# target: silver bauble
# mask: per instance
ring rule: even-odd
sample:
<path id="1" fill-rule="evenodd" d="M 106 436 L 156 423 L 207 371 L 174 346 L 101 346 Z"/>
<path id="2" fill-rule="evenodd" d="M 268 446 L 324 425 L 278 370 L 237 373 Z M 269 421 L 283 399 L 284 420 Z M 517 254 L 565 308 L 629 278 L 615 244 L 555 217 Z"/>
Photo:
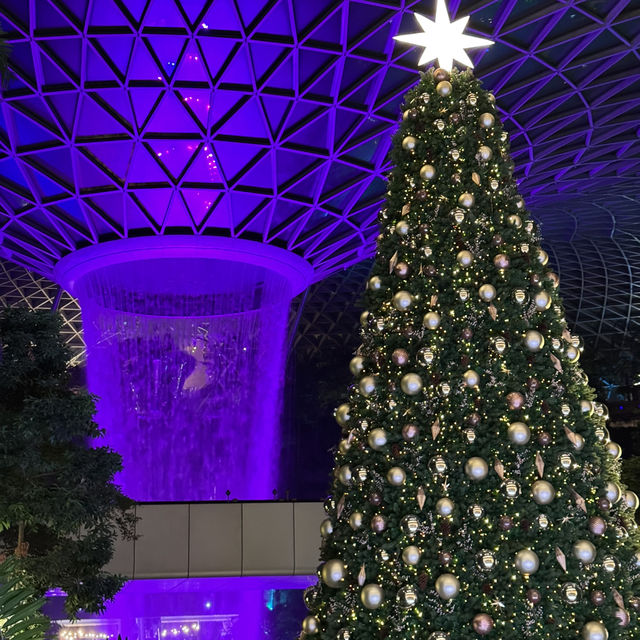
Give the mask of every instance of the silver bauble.
<path id="1" fill-rule="evenodd" d="M 539 559 L 536 553 L 529 549 L 523 549 L 516 554 L 515 565 L 519 572 L 524 575 L 530 575 L 536 573 L 539 567 Z"/>
<path id="2" fill-rule="evenodd" d="M 423 347 L 418 351 L 417 356 L 417 360 L 421 365 L 425 366 L 429 365 L 433 362 L 434 358 L 434 353 L 432 349 L 428 347 Z"/>
<path id="3" fill-rule="evenodd" d="M 364 586 L 361 592 L 361 602 L 367 609 L 374 610 L 381 606 L 384 599 L 384 593 L 381 587 L 376 584 L 369 584 Z"/>
<path id="4" fill-rule="evenodd" d="M 401 523 L 401 527 L 404 532 L 409 535 L 413 536 L 418 530 L 420 525 L 418 517 L 414 515 L 407 515 L 402 518 Z"/>
<path id="5" fill-rule="evenodd" d="M 476 433 L 475 429 L 469 427 L 464 430 L 463 433 L 467 442 L 470 444 L 472 444 L 476 441 L 477 437 L 477 433 Z"/>
<path id="6" fill-rule="evenodd" d="M 484 514 L 484 508 L 478 504 L 474 504 L 469 507 L 469 514 L 476 520 L 478 520 L 482 518 Z"/>
<path id="7" fill-rule="evenodd" d="M 420 177 L 426 181 L 431 180 L 436 176 L 436 171 L 434 167 L 429 164 L 425 164 L 420 170 Z"/>
<path id="8" fill-rule="evenodd" d="M 461 206 L 466 208 L 470 208 L 474 205 L 475 201 L 473 194 L 467 192 L 463 192 L 459 197 L 458 202 Z"/>
<path id="9" fill-rule="evenodd" d="M 527 298 L 527 293 L 522 289 L 516 289 L 514 292 L 514 297 L 515 301 L 519 304 L 523 304 L 526 302 Z"/>
<path id="10" fill-rule="evenodd" d="M 507 345 L 506 341 L 503 336 L 499 336 L 495 338 L 494 342 L 494 346 L 497 352 L 497 353 L 502 354 L 506 349 Z"/>
<path id="11" fill-rule="evenodd" d="M 567 416 L 570 414 L 571 410 L 570 406 L 567 404 L 565 403 L 561 405 L 561 411 L 562 415 L 566 417 Z"/>
<path id="12" fill-rule="evenodd" d="M 483 301 L 487 302 L 491 302 L 495 298 L 497 293 L 495 287 L 490 284 L 483 284 L 478 291 L 479 296 Z"/>
<path id="13" fill-rule="evenodd" d="M 436 504 L 436 511 L 439 515 L 444 516 L 451 516 L 454 510 L 454 504 L 452 500 L 445 497 L 438 500 Z"/>
<path id="14" fill-rule="evenodd" d="M 436 580 L 435 585 L 436 590 L 441 599 L 446 600 L 450 600 L 456 597 L 460 591 L 460 583 L 457 577 L 449 573 L 440 575 Z"/>
<path id="15" fill-rule="evenodd" d="M 402 553 L 402 558 L 404 563 L 410 566 L 414 566 L 418 564 L 420 560 L 421 556 L 421 552 L 419 548 L 414 545 L 410 545 L 405 548 Z"/>
<path id="16" fill-rule="evenodd" d="M 624 493 L 624 501 L 627 508 L 633 510 L 633 511 L 637 510 L 640 505 L 640 500 L 637 494 L 632 491 L 628 490 Z"/>
<path id="17" fill-rule="evenodd" d="M 536 352 L 543 348 L 544 344 L 544 338 L 541 333 L 535 330 L 527 330 L 524 337 L 525 344 L 528 350 L 532 352 Z"/>
<path id="18" fill-rule="evenodd" d="M 449 96 L 452 90 L 452 86 L 450 82 L 446 80 L 441 80 L 436 86 L 436 91 L 440 96 L 445 97 Z"/>
<path id="19" fill-rule="evenodd" d="M 412 152 L 415 150 L 417 143 L 417 139 L 412 136 L 406 136 L 402 142 L 402 146 L 404 150 Z"/>
<path id="20" fill-rule="evenodd" d="M 428 637 L 427 640 L 450 640 L 450 635 L 448 632 L 438 631 L 434 631 L 436 632 L 432 632 Z"/>
<path id="21" fill-rule="evenodd" d="M 622 449 L 619 444 L 612 441 L 609 441 L 606 445 L 607 453 L 615 460 L 619 460 L 622 455 Z"/>
<path id="22" fill-rule="evenodd" d="M 346 486 L 350 484 L 352 480 L 352 473 L 350 468 L 347 464 L 342 466 L 337 469 L 337 476 L 340 482 Z"/>
<path id="23" fill-rule="evenodd" d="M 355 467 L 353 471 L 353 478 L 357 484 L 362 484 L 366 481 L 368 474 L 367 467 L 360 465 Z"/>
<path id="24" fill-rule="evenodd" d="M 407 309 L 412 305 L 413 301 L 413 297 L 411 293 L 404 290 L 402 290 L 393 295 L 392 302 L 394 308 L 400 311 L 403 311 Z"/>
<path id="25" fill-rule="evenodd" d="M 321 570 L 321 576 L 324 583 L 328 586 L 334 588 L 338 588 L 341 586 L 346 575 L 346 569 L 344 563 L 338 559 L 333 559 L 323 563 Z"/>
<path id="26" fill-rule="evenodd" d="M 493 551 L 487 550 L 481 550 L 476 557 L 476 564 L 478 568 L 482 571 L 491 571 L 496 565 L 496 557 Z"/>
<path id="27" fill-rule="evenodd" d="M 440 324 L 441 319 L 439 313 L 435 311 L 431 311 L 426 313 L 423 320 L 423 325 L 430 330 L 434 330 L 438 328 Z"/>
<path id="28" fill-rule="evenodd" d="M 414 373 L 408 373 L 403 376 L 401 380 L 401 388 L 403 392 L 407 395 L 417 395 L 422 390 L 423 386 L 422 379 L 418 374 Z"/>
<path id="29" fill-rule="evenodd" d="M 360 356 L 356 356 L 351 359 L 349 366 L 351 373 L 355 376 L 359 375 L 363 371 L 364 367 L 364 358 Z"/>
<path id="30" fill-rule="evenodd" d="M 356 530 L 360 529 L 363 525 L 363 514 L 359 512 L 353 512 L 349 518 L 349 524 L 352 529 Z"/>
<path id="31" fill-rule="evenodd" d="M 585 624 L 582 629 L 582 636 L 583 640 L 608 640 L 609 636 L 608 630 L 606 628 L 601 622 L 595 621 L 590 621 Z"/>
<path id="32" fill-rule="evenodd" d="M 360 380 L 359 385 L 359 390 L 362 395 L 366 397 L 370 396 L 375 392 L 376 388 L 376 379 L 372 376 L 365 376 Z"/>
<path id="33" fill-rule="evenodd" d="M 446 472 L 447 468 L 447 464 L 445 458 L 441 455 L 436 455 L 429 460 L 428 467 L 431 472 L 436 475 L 442 475 Z"/>
<path id="34" fill-rule="evenodd" d="M 611 555 L 606 555 L 602 560 L 602 567 L 605 573 L 610 574 L 615 574 L 619 569 L 619 563 L 616 557 Z"/>
<path id="35" fill-rule="evenodd" d="M 570 582 L 562 585 L 560 591 L 563 599 L 566 603 L 571 604 L 575 604 L 581 600 L 582 593 L 580 589 L 576 583 Z"/>
<path id="36" fill-rule="evenodd" d="M 344 628 L 339 631 L 337 635 L 336 640 L 352 640 L 351 633 L 349 629 Z"/>
<path id="37" fill-rule="evenodd" d="M 320 526 L 320 530 L 322 538 L 326 538 L 333 533 L 333 525 L 331 519 L 327 518 L 322 521 Z"/>
<path id="38" fill-rule="evenodd" d="M 574 463 L 573 455 L 567 452 L 564 452 L 559 455 L 558 459 L 561 467 L 565 470 L 571 469 Z"/>
<path id="39" fill-rule="evenodd" d="M 458 207 L 452 211 L 452 213 L 454 220 L 457 224 L 461 224 L 464 220 L 465 218 L 465 214 L 464 210 Z"/>
<path id="40" fill-rule="evenodd" d="M 418 598 L 417 592 L 415 588 L 408 585 L 403 587 L 397 592 L 396 599 L 399 606 L 403 609 L 409 609 L 413 607 L 417 604 Z"/>
<path id="41" fill-rule="evenodd" d="M 470 369 L 466 371 L 463 375 L 463 380 L 464 384 L 468 387 L 474 387 L 478 385 L 480 380 L 479 374 L 475 371 Z"/>
<path id="42" fill-rule="evenodd" d="M 457 293 L 460 300 L 464 302 L 468 300 L 469 298 L 469 293 L 468 289 L 462 288 L 460 288 Z"/>
<path id="43" fill-rule="evenodd" d="M 457 253 L 457 260 L 460 265 L 464 267 L 468 267 L 473 261 L 473 254 L 467 250 L 463 250 Z"/>
<path id="44" fill-rule="evenodd" d="M 471 479 L 475 481 L 483 480 L 488 475 L 488 464 L 483 458 L 477 457 L 472 457 L 465 463 L 465 474 Z"/>
<path id="45" fill-rule="evenodd" d="M 434 124 L 439 131 L 443 131 L 445 127 L 445 121 L 439 118 L 434 121 Z"/>
<path id="46" fill-rule="evenodd" d="M 373 290 L 376 291 L 381 289 L 382 287 L 382 279 L 378 276 L 374 276 L 370 278 L 368 282 L 368 286 L 369 290 Z"/>
<path id="47" fill-rule="evenodd" d="M 532 495 L 535 502 L 540 505 L 546 505 L 551 503 L 555 498 L 555 489 L 550 483 L 544 480 L 536 480 L 532 486 Z"/>
<path id="48" fill-rule="evenodd" d="M 439 389 L 440 393 L 443 397 L 447 397 L 450 393 L 451 392 L 451 388 L 450 384 L 446 382 L 442 382 L 439 386 Z"/>
<path id="49" fill-rule="evenodd" d="M 543 311 L 548 309 L 551 305 L 552 300 L 549 294 L 546 291 L 542 290 L 536 293 L 534 297 L 534 303 L 537 311 Z"/>
<path id="50" fill-rule="evenodd" d="M 495 118 L 492 114 L 488 113 L 482 113 L 479 118 L 479 123 L 482 128 L 488 129 L 494 126 Z"/>
<path id="51" fill-rule="evenodd" d="M 522 445 L 526 444 L 529 442 L 531 434 L 529 427 L 523 422 L 512 422 L 508 428 L 508 438 L 513 444 Z"/>
<path id="52" fill-rule="evenodd" d="M 503 489 L 505 494 L 507 498 L 513 499 L 520 495 L 521 490 L 518 482 L 512 479 L 507 479 L 503 484 Z"/>
<path id="53" fill-rule="evenodd" d="M 596 557 L 596 548 L 589 540 L 578 540 L 573 546 L 573 551 L 574 557 L 584 564 L 587 565 L 593 563 Z"/>
<path id="54" fill-rule="evenodd" d="M 485 145 L 480 146 L 480 147 L 478 152 L 481 160 L 485 162 L 486 162 L 492 159 L 493 153 L 490 147 L 489 147 Z"/>
<path id="55" fill-rule="evenodd" d="M 400 467 L 393 467 L 386 473 L 387 481 L 393 486 L 400 486 L 404 484 L 406 480 L 406 474 L 404 470 Z"/>
<path id="56" fill-rule="evenodd" d="M 385 430 L 381 428 L 375 428 L 369 433 L 368 438 L 368 443 L 371 448 L 378 451 L 384 448 L 387 442 L 387 434 Z"/>
<path id="57" fill-rule="evenodd" d="M 537 523 L 540 529 L 544 530 L 548 529 L 550 525 L 550 521 L 548 517 L 544 514 L 540 514 L 537 519 Z"/>
<path id="58" fill-rule="evenodd" d="M 303 620 L 302 627 L 305 634 L 310 635 L 314 635 L 318 634 L 319 630 L 319 626 L 318 619 L 314 616 L 308 616 Z"/>
<path id="59" fill-rule="evenodd" d="M 612 504 L 616 504 L 622 497 L 622 492 L 620 487 L 617 483 L 611 482 L 607 482 L 605 486 L 605 496 Z"/>

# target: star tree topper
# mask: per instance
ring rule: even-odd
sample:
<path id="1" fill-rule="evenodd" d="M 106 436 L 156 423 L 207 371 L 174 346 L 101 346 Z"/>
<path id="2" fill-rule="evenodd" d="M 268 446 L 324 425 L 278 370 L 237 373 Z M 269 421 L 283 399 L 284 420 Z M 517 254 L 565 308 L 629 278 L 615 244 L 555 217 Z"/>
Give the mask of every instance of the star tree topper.
<path id="1" fill-rule="evenodd" d="M 398 41 L 422 47 L 424 51 L 419 62 L 420 67 L 437 58 L 440 67 L 450 71 L 455 60 L 473 69 L 473 64 L 465 49 L 492 45 L 494 41 L 469 35 L 463 33 L 469 20 L 469 16 L 450 22 L 445 0 L 437 0 L 435 22 L 417 13 L 414 14 L 423 32 L 404 35 L 393 37 Z"/>

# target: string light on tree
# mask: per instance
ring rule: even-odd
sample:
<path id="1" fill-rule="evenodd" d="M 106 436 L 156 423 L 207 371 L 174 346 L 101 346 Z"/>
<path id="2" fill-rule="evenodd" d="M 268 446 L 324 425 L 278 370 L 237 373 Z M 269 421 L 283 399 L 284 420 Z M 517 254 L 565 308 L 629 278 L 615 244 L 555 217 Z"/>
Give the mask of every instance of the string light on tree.
<path id="1" fill-rule="evenodd" d="M 472 66 L 464 48 L 487 46 L 491 41 L 463 34 L 468 19 L 451 22 L 443 0 L 438 0 L 435 21 L 416 15 L 423 32 L 396 37 L 398 41 L 423 47 L 420 65 L 437 58 L 440 67 L 428 70 L 406 96 L 401 122 L 393 144 L 386 202 L 380 212 L 377 256 L 365 295 L 366 310 L 361 317 L 362 344 L 349 365 L 354 378 L 348 397 L 335 413 L 343 434 L 336 455 L 332 497 L 325 503 L 319 580 L 307 602 L 310 617 L 300 637 L 327 640 L 449 640 L 481 638 L 505 640 L 634 640 L 640 637 L 640 543 L 633 515 L 640 500 L 619 483 L 619 446 L 610 441 L 605 425 L 607 416 L 597 403 L 578 362 L 582 344 L 567 328 L 554 272 L 514 179 L 508 141 L 493 98 L 470 72 L 453 69 L 453 61 Z"/>

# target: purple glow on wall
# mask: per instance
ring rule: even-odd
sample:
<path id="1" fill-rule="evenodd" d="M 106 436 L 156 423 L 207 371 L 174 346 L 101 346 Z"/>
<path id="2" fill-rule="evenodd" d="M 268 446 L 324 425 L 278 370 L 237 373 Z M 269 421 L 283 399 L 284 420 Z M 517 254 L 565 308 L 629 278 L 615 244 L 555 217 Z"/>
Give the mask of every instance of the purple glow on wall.
<path id="1" fill-rule="evenodd" d="M 116 640 L 119 634 L 128 640 L 222 640 L 254 640 L 260 637 L 272 637 L 276 640 L 294 635 L 300 622 L 291 616 L 294 627 L 282 636 L 268 635 L 283 630 L 278 626 L 278 608 L 289 599 L 304 611 L 298 591 L 313 583 L 315 578 L 308 576 L 285 577 L 271 576 L 267 578 L 224 578 L 144 580 L 129 581 L 102 614 L 85 618 L 73 624 L 59 619 L 61 626 L 58 634 L 61 639 L 74 638 L 78 640 L 93 639 Z M 49 614 L 56 618 L 59 602 L 54 599 L 49 605 Z"/>
<path id="2" fill-rule="evenodd" d="M 308 264 L 283 251 L 250 242 L 218 238 L 200 239 L 147 238 L 117 242 L 75 253 L 59 265 L 58 274 L 80 299 L 88 354 L 88 382 L 90 390 L 99 397 L 97 421 L 106 429 L 106 443 L 123 455 L 124 468 L 119 479 L 126 493 L 137 501 L 187 501 L 226 499 L 228 490 L 233 499 L 270 499 L 277 484 L 280 447 L 279 417 L 289 302 L 306 282 Z"/>

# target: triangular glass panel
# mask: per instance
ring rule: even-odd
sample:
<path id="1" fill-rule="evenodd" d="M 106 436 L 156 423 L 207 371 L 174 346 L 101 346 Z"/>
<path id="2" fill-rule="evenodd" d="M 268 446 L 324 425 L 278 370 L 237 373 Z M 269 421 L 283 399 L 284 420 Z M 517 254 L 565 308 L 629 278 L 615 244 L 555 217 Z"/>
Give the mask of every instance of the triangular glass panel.
<path id="1" fill-rule="evenodd" d="M 260 84 L 268 80 L 264 76 L 287 49 L 283 48 L 281 44 L 271 43 L 253 42 L 249 45 L 251 54 L 251 58 L 255 74 Z"/>
<path id="2" fill-rule="evenodd" d="M 169 171 L 176 181 L 177 181 L 192 157 L 196 152 L 198 148 L 198 142 L 193 140 L 183 140 L 169 139 L 167 140 L 150 140 L 148 144 L 153 150 L 158 159 Z"/>
<path id="3" fill-rule="evenodd" d="M 191 82 L 209 82 L 210 79 L 205 68 L 202 55 L 195 43 L 192 40 L 187 46 L 187 48 L 176 71 L 174 81 Z"/>
<path id="4" fill-rule="evenodd" d="M 74 178 L 73 166 L 71 160 L 70 150 L 67 148 L 59 148 L 50 150 L 42 150 L 33 155 L 28 157 L 31 164 L 37 167 L 42 166 L 45 171 L 59 177 L 65 183 L 71 188 L 73 188 Z"/>
<path id="5" fill-rule="evenodd" d="M 187 110 L 201 125 L 204 130 L 208 129 L 211 113 L 211 105 L 213 97 L 213 92 L 209 89 L 180 88 L 176 92 L 179 96 Z"/>
<path id="6" fill-rule="evenodd" d="M 89 160 L 84 157 L 81 153 L 74 149 L 73 152 L 75 155 L 75 186 L 79 191 L 95 189 L 100 187 L 104 187 L 108 188 L 114 186 L 111 178 L 98 168 Z"/>
<path id="7" fill-rule="evenodd" d="M 145 128 L 146 132 L 163 133 L 199 134 L 200 131 L 197 125 L 182 105 L 178 96 L 172 92 L 167 92 L 154 112 L 149 122 Z"/>
<path id="8" fill-rule="evenodd" d="M 146 38 L 153 50 L 161 66 L 166 77 L 172 78 L 180 64 L 182 54 L 188 41 L 185 37 L 172 35 L 153 35 Z"/>
<path id="9" fill-rule="evenodd" d="M 230 38 L 210 37 L 202 37 L 198 36 L 197 41 L 205 59 L 210 74 L 215 78 L 220 74 L 224 72 L 224 65 L 230 57 L 236 46 L 236 42 Z"/>
<path id="10" fill-rule="evenodd" d="M 103 37 L 91 38 L 89 42 L 95 46 L 102 56 L 106 56 L 122 77 L 126 77 L 135 39 L 133 36 L 125 35 L 113 35 Z"/>
<path id="11" fill-rule="evenodd" d="M 240 101 L 246 94 L 241 92 L 222 90 L 212 92 L 212 102 L 210 112 L 210 122 L 213 130 L 217 131 L 221 121 L 226 120 L 228 112 L 236 109 Z"/>
<path id="12" fill-rule="evenodd" d="M 308 34 L 305 34 L 309 40 L 314 40 L 327 43 L 338 44 L 342 47 L 340 40 L 342 31 L 342 16 L 344 11 L 348 11 L 347 7 L 343 6 L 340 10 L 334 11 L 331 16 L 316 27 Z M 303 3 L 310 6 L 304 8 L 309 10 L 307 16 L 299 15 L 296 11 L 296 21 L 299 32 L 302 27 L 302 22 L 306 20 L 306 25 L 317 17 L 318 9 L 323 7 L 314 3 Z"/>
<path id="13" fill-rule="evenodd" d="M 117 6 L 114 0 L 101 0 L 98 2 L 92 2 L 91 8 L 88 21 L 89 27 L 115 27 L 128 26 L 129 22 Z M 128 2 L 123 4 L 129 4 Z"/>
<path id="14" fill-rule="evenodd" d="M 135 115 L 136 124 L 138 128 L 143 128 L 152 111 L 160 101 L 159 99 L 165 90 L 157 88 L 135 87 L 129 87 L 129 93 L 130 99 Z"/>
<path id="15" fill-rule="evenodd" d="M 203 25 L 207 25 L 205 29 L 209 27 L 224 31 L 235 31 L 242 32 L 242 26 L 239 19 L 233 0 L 214 0 L 212 7 L 210 8 L 202 21 Z"/>
<path id="16" fill-rule="evenodd" d="M 269 77 L 264 80 L 265 85 L 270 88 L 289 91 L 294 91 L 294 89 L 297 85 L 297 78 L 294 77 L 294 69 L 291 55 L 285 59 L 285 60 Z"/>
<path id="17" fill-rule="evenodd" d="M 12 114 L 14 121 L 17 141 L 19 146 L 36 144 L 48 142 L 55 140 L 56 136 L 17 111 L 13 110 Z"/>
<path id="18" fill-rule="evenodd" d="M 78 94 L 74 91 L 65 93 L 51 94 L 46 98 L 51 106 L 68 135 L 72 132 L 75 120 L 75 116 L 78 98 Z"/>
<path id="19" fill-rule="evenodd" d="M 187 205 L 192 218 L 196 227 L 199 227 L 209 212 L 217 201 L 222 192 L 218 189 L 196 188 L 182 188 L 181 193 Z M 221 226 L 217 224 L 214 226 Z"/>
<path id="20" fill-rule="evenodd" d="M 81 65 L 83 60 L 82 51 L 82 37 L 70 37 L 72 38 L 48 39 L 41 44 L 42 50 L 47 54 L 51 56 L 56 63 L 62 66 L 66 73 L 73 77 L 78 81 L 80 80 Z"/>
<path id="21" fill-rule="evenodd" d="M 84 25 L 87 20 L 87 11 L 89 0 L 65 0 L 65 9 L 70 13 L 71 13 L 75 20 L 78 25 Z"/>
<path id="22" fill-rule="evenodd" d="M 154 188 L 150 189 L 136 189 L 135 196 L 141 203 L 147 213 L 155 222 L 159 228 L 161 226 L 166 214 L 170 199 L 174 191 L 169 188 Z M 128 206 L 126 211 L 127 221 L 127 227 L 134 228 L 131 224 L 132 219 L 129 213 L 134 208 Z"/>
<path id="23" fill-rule="evenodd" d="M 89 45 L 86 49 L 86 77 L 93 82 L 111 82 L 125 79 L 123 74 L 118 75 L 101 56 Z"/>
<path id="24" fill-rule="evenodd" d="M 207 2 L 207 0 L 180 0 L 179 5 L 181 9 L 187 17 L 187 19 L 190 25 L 197 26 L 195 23 L 202 13 Z"/>
<path id="25" fill-rule="evenodd" d="M 165 216 L 162 222 L 162 227 L 164 228 L 171 227 L 178 228 L 186 227 L 195 230 L 195 225 L 192 220 L 181 196 L 180 192 L 175 191 L 172 196 L 171 200 L 166 210 Z"/>
<path id="26" fill-rule="evenodd" d="M 163 171 L 147 149 L 143 143 L 136 143 L 127 177 L 129 183 L 137 184 L 154 183 L 169 183 L 169 179 L 165 172 Z"/>
<path id="27" fill-rule="evenodd" d="M 101 89 L 98 97 L 111 108 L 118 118 L 125 121 L 132 131 L 135 125 L 129 97 L 126 88 L 115 88 L 111 89 Z"/>
<path id="28" fill-rule="evenodd" d="M 130 167 L 134 145 L 133 141 L 108 141 L 84 145 L 83 148 L 94 157 L 97 162 L 105 166 L 107 170 L 114 174 L 122 181 L 126 180 L 129 167 Z"/>
<path id="29" fill-rule="evenodd" d="M 290 99 L 266 95 L 262 95 L 259 99 L 261 100 L 273 137 L 277 137 L 284 120 L 292 104 Z"/>
<path id="30" fill-rule="evenodd" d="M 127 134 L 127 130 L 105 110 L 98 106 L 96 102 L 87 95 L 83 93 L 79 107 L 77 126 L 76 133 L 78 137 L 83 137 L 92 138 L 98 136 L 104 136 L 110 134 Z M 99 128 L 95 128 L 97 123 L 99 123 Z"/>
<path id="31" fill-rule="evenodd" d="M 45 101 L 39 97 L 24 97 L 16 101 L 20 106 L 27 110 L 29 114 L 34 116 L 34 120 L 38 119 L 46 123 L 47 127 L 55 131 L 57 135 L 61 135 L 61 131 L 57 121 L 51 112 Z"/>
<path id="32" fill-rule="evenodd" d="M 288 140 L 293 143 L 318 149 L 328 150 L 330 145 L 329 134 L 330 119 L 328 114 L 325 113 L 318 118 L 310 123 L 305 125 L 301 130 L 288 136 Z"/>
<path id="33" fill-rule="evenodd" d="M 132 26 L 135 26 L 141 22 L 143 14 L 148 4 L 148 0 L 127 0 L 123 5 L 123 15 L 129 20 L 134 20 Z"/>
<path id="34" fill-rule="evenodd" d="M 207 144 L 203 145 L 193 161 L 190 165 L 183 179 L 183 183 L 216 184 L 222 187 L 222 178 L 212 147 Z"/>
<path id="35" fill-rule="evenodd" d="M 39 56 L 42 69 L 42 75 L 45 85 L 70 85 L 70 79 L 68 75 L 55 64 L 50 59 L 44 52 Z"/>
<path id="36" fill-rule="evenodd" d="M 238 180 L 238 184 L 251 189 L 262 189 L 272 191 L 274 179 L 272 163 L 272 158 L 270 154 L 266 154 L 263 158 Z"/>
<path id="37" fill-rule="evenodd" d="M 56 29 L 68 29 L 71 25 L 67 19 L 46 0 L 35 0 L 34 6 L 35 22 L 36 29 L 43 29 L 47 30 Z M 10 6 L 14 4 L 13 1 Z"/>
<path id="38" fill-rule="evenodd" d="M 31 175 L 37 184 L 39 195 L 41 199 L 45 199 L 60 195 L 60 194 L 65 193 L 64 189 L 58 184 L 54 182 L 39 172 L 34 169 L 31 169 Z"/>
<path id="39" fill-rule="evenodd" d="M 252 97 L 235 112 L 222 126 L 217 132 L 224 135 L 260 138 L 269 138 L 264 116 L 257 98 Z"/>
<path id="40" fill-rule="evenodd" d="M 213 142 L 214 152 L 220 164 L 220 168 L 223 174 L 228 181 L 233 180 L 234 176 L 242 170 L 261 150 L 260 146 L 236 142 L 225 142 L 217 140 Z"/>
<path id="41" fill-rule="evenodd" d="M 22 169 L 28 170 L 28 166 L 20 164 L 13 159 L 8 158 L 0 161 L 0 174 L 7 183 L 10 183 L 17 193 L 30 191 L 30 187 L 23 174 Z"/>
<path id="42" fill-rule="evenodd" d="M 27 76 L 27 78 L 35 84 L 35 72 L 32 49 L 28 42 L 11 42 L 11 58 L 12 64 L 19 69 L 19 73 Z M 14 73 L 10 74 L 7 74 L 7 81 Z"/>
<path id="43" fill-rule="evenodd" d="M 143 41 L 141 39 L 135 41 L 133 53 L 128 73 L 128 80 L 144 80 L 148 81 L 161 80 L 164 78 L 163 71 L 159 69 Z"/>
<path id="44" fill-rule="evenodd" d="M 169 27 L 173 28 L 182 27 L 186 28 L 187 26 L 184 22 L 180 13 L 177 9 L 174 0 L 151 0 L 149 7 L 145 15 L 144 21 L 145 27 Z"/>
<path id="45" fill-rule="evenodd" d="M 241 84 L 252 85 L 252 74 L 249 64 L 249 55 L 243 49 L 248 45 L 241 45 L 240 49 L 229 62 L 221 77 L 221 82 L 233 85 Z"/>
<path id="46" fill-rule="evenodd" d="M 292 27 L 287 3 L 283 2 L 277 2 L 260 22 L 256 29 L 256 33 L 281 36 L 289 36 L 293 42 L 292 33 Z"/>

